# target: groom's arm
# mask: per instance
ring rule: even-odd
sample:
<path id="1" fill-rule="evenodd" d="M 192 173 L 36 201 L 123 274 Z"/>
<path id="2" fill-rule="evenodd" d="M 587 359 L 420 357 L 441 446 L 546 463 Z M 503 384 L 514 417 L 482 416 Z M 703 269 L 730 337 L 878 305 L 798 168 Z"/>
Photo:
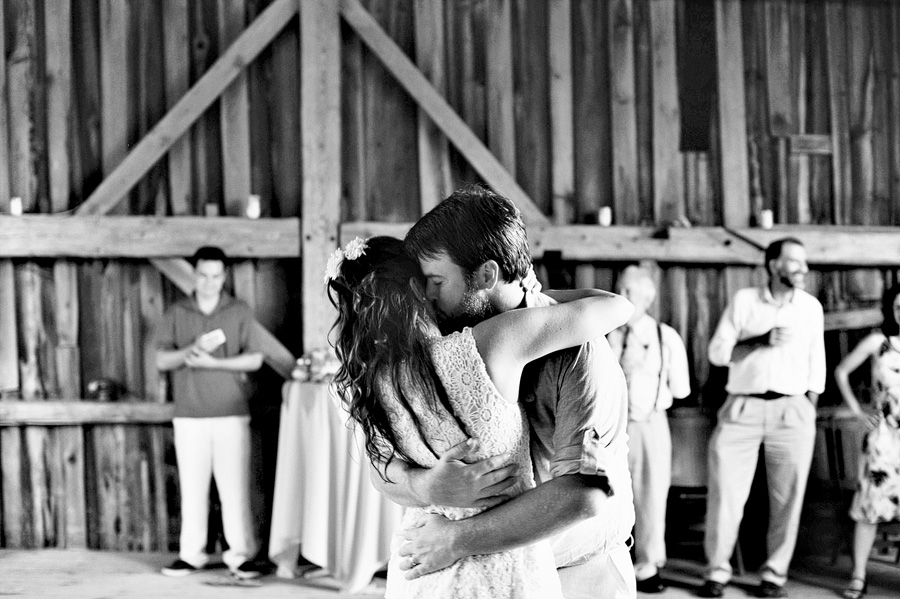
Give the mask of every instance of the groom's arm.
<path id="1" fill-rule="evenodd" d="M 430 468 L 417 467 L 396 459 L 391 461 L 386 468 L 380 464 L 370 466 L 370 479 L 377 490 L 396 503 L 408 507 L 415 506 L 438 505 L 458 507 L 491 507 L 509 499 L 504 492 L 516 483 L 516 464 L 503 465 L 511 459 L 508 453 L 467 464 L 464 459 L 477 449 L 477 442 L 470 439 L 452 448 L 442 455 L 436 464 Z"/>
<path id="2" fill-rule="evenodd" d="M 423 515 L 409 528 L 404 531 L 405 540 L 400 549 L 400 555 L 413 558 L 401 561 L 400 568 L 406 570 L 406 577 L 411 579 L 442 569 L 465 557 L 508 550 L 548 538 L 600 513 L 607 498 L 605 477 L 576 474 L 567 474 L 548 481 L 503 504 L 470 518 L 452 521 L 436 515 Z"/>

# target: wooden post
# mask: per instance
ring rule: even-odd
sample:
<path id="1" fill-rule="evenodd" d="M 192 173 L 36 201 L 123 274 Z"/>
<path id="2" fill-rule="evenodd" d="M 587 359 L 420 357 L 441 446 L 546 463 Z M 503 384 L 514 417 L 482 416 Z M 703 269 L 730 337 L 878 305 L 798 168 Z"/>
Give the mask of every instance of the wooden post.
<path id="1" fill-rule="evenodd" d="M 652 64 L 652 108 L 653 195 L 654 220 L 659 224 L 670 222 L 684 216 L 684 185 L 683 162 L 680 150 L 680 115 L 677 82 L 675 20 L 675 0 L 657 0 L 650 3 L 651 46 Z"/>
<path id="2" fill-rule="evenodd" d="M 638 189 L 638 157 L 635 94 L 633 9 L 632 0 L 613 0 L 608 3 L 610 51 L 609 63 L 611 104 L 613 193 L 614 203 L 614 219 L 617 224 L 637 224 L 640 219 Z"/>
<path id="3" fill-rule="evenodd" d="M 329 0 L 298 0 L 300 13 L 300 59 L 302 152 L 303 206 L 302 230 L 303 234 L 303 351 L 326 346 L 328 331 L 333 321 L 333 313 L 324 291 L 323 275 L 329 254 L 336 245 L 340 215 L 341 150 L 340 143 L 340 22 L 338 4 Z"/>
<path id="4" fill-rule="evenodd" d="M 718 57 L 718 71 L 719 138 L 723 221 L 726 226 L 737 227 L 748 226 L 750 219 L 748 149 L 747 142 L 744 85 L 744 69 L 741 22 L 741 3 L 726 0 L 715 0 L 716 38 Z"/>
<path id="5" fill-rule="evenodd" d="M 420 207 L 423 214 L 435 206 L 452 191 L 452 182 L 449 158 L 448 141 L 423 110 L 418 108 L 418 135 L 420 198 Z M 416 61 L 419 68 L 439 93 L 446 97 L 445 46 L 445 35 L 444 0 L 416 0 L 414 4 L 415 24 Z"/>

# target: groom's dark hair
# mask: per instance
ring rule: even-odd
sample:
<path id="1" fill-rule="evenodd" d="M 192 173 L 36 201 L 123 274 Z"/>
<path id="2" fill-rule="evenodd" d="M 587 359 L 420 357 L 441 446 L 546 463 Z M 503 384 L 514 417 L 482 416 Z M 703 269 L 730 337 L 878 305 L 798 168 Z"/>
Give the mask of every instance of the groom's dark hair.
<path id="1" fill-rule="evenodd" d="M 503 280 L 509 281 L 524 277 L 531 265 L 531 259 L 524 222 L 518 209 L 510 200 L 480 185 L 468 185 L 456 191 L 426 214 L 410 229 L 404 241 L 404 247 L 407 254 L 416 259 L 431 259 L 444 252 L 469 275 L 486 261 L 493 260 L 498 263 Z"/>

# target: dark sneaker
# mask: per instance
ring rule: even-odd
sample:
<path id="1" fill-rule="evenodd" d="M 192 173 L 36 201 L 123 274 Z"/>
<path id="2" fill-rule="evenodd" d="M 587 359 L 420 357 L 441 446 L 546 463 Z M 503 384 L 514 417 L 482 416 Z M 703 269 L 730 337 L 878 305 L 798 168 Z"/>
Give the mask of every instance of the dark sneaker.
<path id="1" fill-rule="evenodd" d="M 252 561 L 246 561 L 236 568 L 231 569 L 232 574 L 237 578 L 245 580 L 259 577 L 262 573 L 260 567 Z"/>
<path id="2" fill-rule="evenodd" d="M 721 598 L 724 594 L 724 584 L 710 580 L 705 580 L 703 586 L 698 590 L 697 594 L 699 597 L 712 598 Z"/>
<path id="3" fill-rule="evenodd" d="M 757 592 L 757 597 L 770 598 L 780 598 L 787 597 L 787 595 L 782 586 L 781 586 L 769 581 L 762 581 L 759 586 Z"/>
<path id="4" fill-rule="evenodd" d="M 180 559 L 176 559 L 171 565 L 161 568 L 161 573 L 166 576 L 173 577 L 181 577 L 189 575 L 199 571 L 199 569 L 188 563 Z"/>
<path id="5" fill-rule="evenodd" d="M 643 580 L 637 580 L 636 583 L 637 591 L 644 593 L 651 594 L 662 593 L 667 587 L 663 581 L 657 573 L 650 577 Z"/>

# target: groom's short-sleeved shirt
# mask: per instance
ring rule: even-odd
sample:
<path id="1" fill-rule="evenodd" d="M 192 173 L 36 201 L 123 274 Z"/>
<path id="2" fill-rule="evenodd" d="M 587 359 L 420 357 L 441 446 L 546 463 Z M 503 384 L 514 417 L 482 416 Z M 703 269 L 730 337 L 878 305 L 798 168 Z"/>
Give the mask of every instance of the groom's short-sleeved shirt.
<path id="1" fill-rule="evenodd" d="M 627 542 L 634 524 L 634 512 L 631 479 L 627 463 L 627 441 L 628 395 L 624 374 L 606 340 L 602 337 L 594 342 L 552 353 L 527 365 L 523 372 L 520 395 L 531 425 L 532 456 L 537 484 L 569 473 L 603 477 L 611 495 L 600 515 L 584 521 L 552 539 L 557 567 L 577 565 L 604 551 Z M 526 303 L 529 307 L 545 305 L 552 300 L 540 294 L 527 294 Z"/>

